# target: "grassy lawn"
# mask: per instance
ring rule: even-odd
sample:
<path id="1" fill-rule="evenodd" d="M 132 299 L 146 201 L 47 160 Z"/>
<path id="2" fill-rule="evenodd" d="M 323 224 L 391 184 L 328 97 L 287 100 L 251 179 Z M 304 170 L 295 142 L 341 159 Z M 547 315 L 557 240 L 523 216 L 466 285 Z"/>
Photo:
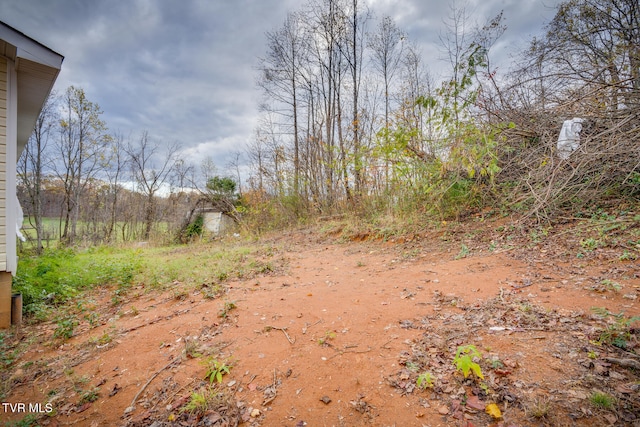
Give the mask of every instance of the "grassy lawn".
<path id="1" fill-rule="evenodd" d="M 27 317 L 35 321 L 49 318 L 51 309 L 62 306 L 74 298 L 79 298 L 84 291 L 100 286 L 110 286 L 113 290 L 112 301 L 115 305 L 133 284 L 140 284 L 149 289 L 165 289 L 180 282 L 180 292 L 188 292 L 192 289 L 201 289 L 207 297 L 214 297 L 219 294 L 225 281 L 241 278 L 248 278 L 282 268 L 283 262 L 273 260 L 278 250 L 274 247 L 243 242 L 226 241 L 161 247 L 145 246 L 127 247 L 103 246 L 86 249 L 46 249 L 41 256 L 20 254 L 17 274 L 14 279 L 13 292 L 22 293 L 24 310 Z"/>

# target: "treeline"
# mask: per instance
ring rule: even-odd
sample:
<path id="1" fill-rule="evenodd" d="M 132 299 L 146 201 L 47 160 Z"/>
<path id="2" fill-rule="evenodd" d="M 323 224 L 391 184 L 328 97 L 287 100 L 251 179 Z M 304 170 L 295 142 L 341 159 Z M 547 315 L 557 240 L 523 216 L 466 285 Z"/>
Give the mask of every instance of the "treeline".
<path id="1" fill-rule="evenodd" d="M 533 40 L 516 58 L 510 71 L 494 68 L 492 50 L 506 29 L 502 13 L 472 29 L 468 10 L 452 6 L 439 42 L 448 60 L 448 76 L 437 82 L 416 46 L 390 16 L 377 19 L 363 0 L 311 0 L 298 10 L 288 14 L 282 26 L 267 35 L 268 46 L 260 65 L 259 86 L 263 94 L 261 122 L 247 151 L 252 173 L 249 183 L 255 200 L 262 204 L 265 218 L 282 219 L 347 210 L 364 214 L 389 210 L 432 213 L 444 218 L 457 217 L 487 206 L 499 206 L 543 221 L 610 201 L 637 200 L 640 195 L 640 6 L 636 0 L 569 0 L 560 4 L 543 37 Z M 566 159 L 559 158 L 556 145 L 563 121 L 575 117 L 585 118 L 579 149 Z"/>
<path id="2" fill-rule="evenodd" d="M 58 220 L 55 238 L 65 245 L 147 239 L 155 234 L 177 239 L 188 228 L 197 204 L 222 207 L 251 229 L 272 228 L 311 218 L 345 212 L 364 217 L 390 213 L 456 218 L 490 207 L 547 222 L 609 203 L 636 204 L 640 195 L 640 9 L 637 0 L 568 0 L 560 4 L 544 35 L 517 54 L 510 70 L 497 69 L 493 64 L 493 50 L 506 29 L 502 13 L 472 28 L 468 9 L 451 7 L 440 41 L 448 63 L 448 76 L 436 81 L 418 48 L 390 17 L 376 17 L 362 0 L 311 0 L 288 15 L 280 28 L 266 34 L 267 50 L 260 62 L 258 84 L 262 93 L 261 120 L 243 158 L 238 155 L 233 161 L 234 178 L 217 176 L 212 159 L 205 159 L 201 165 L 186 164 L 177 143 L 164 147 L 144 133 L 131 137 L 110 133 L 98 105 L 88 100 L 82 88 L 71 87 L 46 103 L 18 166 L 21 203 L 35 230 L 36 248 L 42 247 L 44 217 Z M 559 156 L 556 146 L 564 119 L 585 118 L 578 148 L 568 156 Z"/>
<path id="3" fill-rule="evenodd" d="M 26 233 L 38 252 L 43 248 L 43 242 L 56 241 L 64 245 L 109 243 L 119 241 L 159 239 L 166 241 L 184 238 L 182 234 L 192 220 L 196 208 L 220 207 L 232 212 L 237 201 L 236 184 L 232 179 L 215 175 L 216 169 L 211 158 L 204 159 L 200 165 L 188 165 L 180 155 L 180 147 L 177 142 L 166 146 L 150 139 L 147 132 L 141 132 L 140 136 L 126 138 L 109 132 L 99 106 L 87 98 L 83 89 L 71 86 L 61 95 L 53 94 L 49 97 L 36 123 L 34 131 L 17 164 L 18 194 L 30 231 Z"/>

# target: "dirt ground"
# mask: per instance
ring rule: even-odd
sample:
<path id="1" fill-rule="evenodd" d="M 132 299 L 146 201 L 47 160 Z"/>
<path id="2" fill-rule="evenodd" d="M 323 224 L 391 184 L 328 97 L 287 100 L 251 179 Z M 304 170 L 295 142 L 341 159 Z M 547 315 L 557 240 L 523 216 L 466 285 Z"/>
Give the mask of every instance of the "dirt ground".
<path id="1" fill-rule="evenodd" d="M 31 343 L 11 372 L 11 390 L 4 403 L 26 403 L 26 411 L 0 410 L 0 420 L 17 422 L 36 409 L 39 425 L 120 426 L 166 426 L 171 425 L 246 426 L 575 426 L 640 425 L 640 323 L 628 320 L 640 314 L 640 265 L 638 247 L 591 249 L 559 232 L 557 239 L 511 239 L 507 233 L 481 236 L 466 232 L 450 233 L 441 230 L 392 239 L 370 239 L 367 234 L 346 235 L 339 230 L 330 235 L 307 231 L 291 232 L 270 241 L 276 250 L 270 255 L 283 268 L 262 277 L 226 283 L 226 293 L 218 299 L 206 299 L 200 290 L 177 294 L 173 288 L 163 293 L 147 292 L 140 283 L 118 308 L 110 305 L 110 289 L 95 291 L 100 327 L 80 326 L 72 339 L 55 347 L 49 343 L 55 324 L 25 325 L 19 336 Z M 230 369 L 219 384 L 205 379 L 213 360 Z M 209 396 L 203 410 L 187 410 L 195 392 Z"/>

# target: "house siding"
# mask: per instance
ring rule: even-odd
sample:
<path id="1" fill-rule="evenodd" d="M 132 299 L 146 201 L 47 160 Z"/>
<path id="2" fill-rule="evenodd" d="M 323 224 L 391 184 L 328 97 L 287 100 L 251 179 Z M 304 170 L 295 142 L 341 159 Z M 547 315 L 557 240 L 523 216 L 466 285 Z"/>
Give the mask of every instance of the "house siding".
<path id="1" fill-rule="evenodd" d="M 9 62 L 6 57 L 0 55 L 0 271 L 7 271 L 7 253 L 6 249 L 7 245 L 7 229 L 6 214 L 7 202 L 6 198 L 7 190 L 7 181 L 6 177 L 7 167 L 7 132 L 8 112 L 9 106 L 7 101 L 8 97 L 8 70 Z"/>

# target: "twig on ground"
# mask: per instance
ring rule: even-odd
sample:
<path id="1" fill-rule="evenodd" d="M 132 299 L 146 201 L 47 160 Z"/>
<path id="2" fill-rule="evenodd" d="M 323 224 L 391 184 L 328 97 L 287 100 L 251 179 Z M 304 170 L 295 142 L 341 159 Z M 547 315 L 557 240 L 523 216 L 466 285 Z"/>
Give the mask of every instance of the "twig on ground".
<path id="1" fill-rule="evenodd" d="M 289 342 L 289 343 L 293 345 L 295 343 L 295 339 L 291 339 L 291 338 L 286 331 L 287 328 L 285 327 L 280 327 L 270 326 L 265 327 L 267 328 L 274 329 L 282 331 L 286 337 Z"/>
<path id="2" fill-rule="evenodd" d="M 634 368 L 632 369 L 640 370 L 640 362 L 637 361 L 633 359 L 625 359 L 611 358 L 608 357 L 603 359 L 609 363 L 613 363 L 626 368 Z"/>
<path id="3" fill-rule="evenodd" d="M 176 357 L 150 377 L 150 378 L 138 392 L 134 397 L 129 407 L 125 408 L 125 415 L 131 412 L 135 409 L 135 404 L 139 396 L 160 373 L 169 368 L 181 359 L 181 355 Z"/>

